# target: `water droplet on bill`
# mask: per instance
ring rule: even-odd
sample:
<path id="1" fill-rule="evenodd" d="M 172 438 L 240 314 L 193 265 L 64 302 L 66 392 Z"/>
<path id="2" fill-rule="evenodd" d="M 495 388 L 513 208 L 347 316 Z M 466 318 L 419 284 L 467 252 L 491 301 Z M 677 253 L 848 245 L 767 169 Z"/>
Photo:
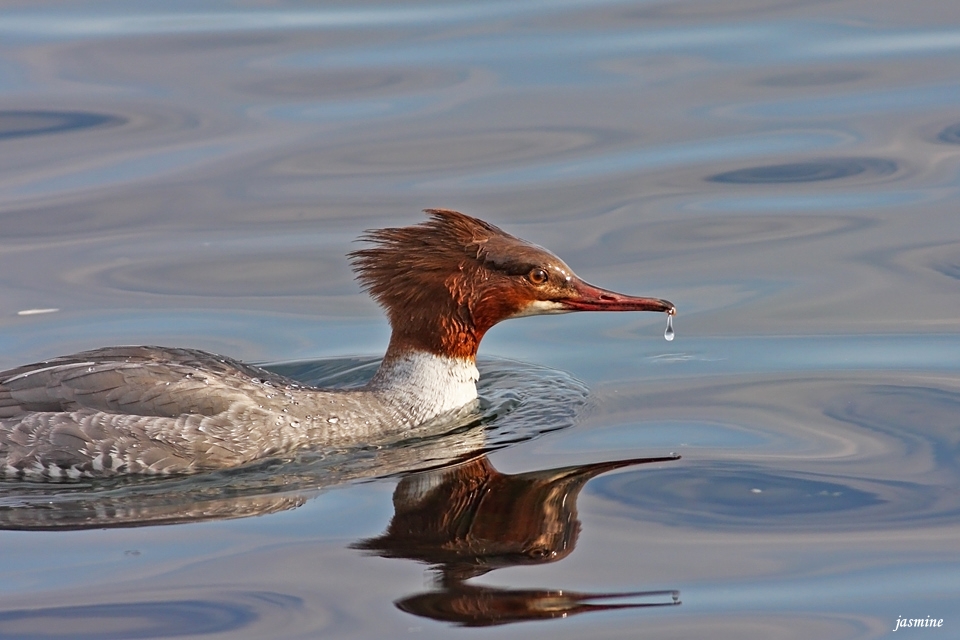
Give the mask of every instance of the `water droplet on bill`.
<path id="1" fill-rule="evenodd" d="M 664 334 L 664 338 L 668 341 L 672 341 L 675 336 L 673 325 L 673 315 L 667 315 L 667 319 L 666 328 Z"/>

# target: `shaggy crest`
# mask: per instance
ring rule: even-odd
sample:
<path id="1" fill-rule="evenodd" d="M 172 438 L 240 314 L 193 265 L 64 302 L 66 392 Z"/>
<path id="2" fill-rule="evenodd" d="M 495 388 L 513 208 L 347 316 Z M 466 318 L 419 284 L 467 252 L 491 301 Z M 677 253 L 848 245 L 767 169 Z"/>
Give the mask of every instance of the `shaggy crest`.
<path id="1" fill-rule="evenodd" d="M 452 210 L 427 209 L 428 221 L 413 226 L 370 230 L 363 234 L 359 240 L 374 243 L 373 247 L 350 252 L 348 256 L 361 284 L 387 312 L 394 332 L 391 347 L 402 346 L 472 358 L 482 335 L 491 326 L 516 311 L 514 304 L 496 285 L 498 272 L 503 274 L 502 256 L 544 252 L 486 222 Z"/>
<path id="2" fill-rule="evenodd" d="M 422 223 L 406 227 L 367 230 L 358 240 L 373 243 L 375 247 L 349 252 L 348 257 L 363 287 L 381 304 L 388 308 L 398 293 L 417 296 L 417 291 L 410 291 L 410 281 L 442 280 L 450 274 L 451 265 L 482 260 L 483 247 L 490 238 L 495 235 L 516 239 L 491 224 L 456 211 L 441 209 L 425 209 L 430 219 Z"/>

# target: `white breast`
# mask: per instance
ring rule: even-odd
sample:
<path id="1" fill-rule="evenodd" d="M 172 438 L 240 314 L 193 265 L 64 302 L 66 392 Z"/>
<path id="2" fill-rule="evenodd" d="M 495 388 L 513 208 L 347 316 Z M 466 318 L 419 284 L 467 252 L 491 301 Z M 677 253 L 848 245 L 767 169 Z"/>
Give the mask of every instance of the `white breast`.
<path id="1" fill-rule="evenodd" d="M 476 383 L 479 378 L 479 373 L 473 360 L 447 357 L 421 351 L 413 351 L 385 362 L 370 383 L 368 389 L 377 393 L 386 401 L 404 412 L 410 421 L 418 424 L 473 402 L 477 397 Z"/>

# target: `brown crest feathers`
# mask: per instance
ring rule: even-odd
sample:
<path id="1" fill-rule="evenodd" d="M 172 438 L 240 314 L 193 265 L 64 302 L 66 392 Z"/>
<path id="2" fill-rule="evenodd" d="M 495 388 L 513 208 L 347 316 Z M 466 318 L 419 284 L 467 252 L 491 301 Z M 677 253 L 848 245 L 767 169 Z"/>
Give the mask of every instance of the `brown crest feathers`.
<path id="1" fill-rule="evenodd" d="M 486 279 L 484 264 L 490 244 L 521 242 L 493 225 L 453 210 L 427 209 L 428 221 L 407 227 L 368 230 L 359 238 L 374 245 L 347 254 L 361 284 L 386 311 L 394 331 L 388 356 L 394 348 L 414 348 L 457 357 L 473 357 L 480 339 L 487 328 L 506 315 L 498 311 L 489 318 L 476 316 L 477 285 Z"/>
<path id="2" fill-rule="evenodd" d="M 509 236 L 505 232 L 488 223 L 453 210 L 439 209 L 425 209 L 430 219 L 422 223 L 406 227 L 368 230 L 360 237 L 361 241 L 369 242 L 376 246 L 349 252 L 348 257 L 362 286 L 382 305 L 388 308 L 402 301 L 398 296 L 412 302 L 436 293 L 435 286 L 441 286 L 448 277 L 463 269 L 465 262 L 478 260 L 483 252 L 483 246 L 492 236 Z"/>

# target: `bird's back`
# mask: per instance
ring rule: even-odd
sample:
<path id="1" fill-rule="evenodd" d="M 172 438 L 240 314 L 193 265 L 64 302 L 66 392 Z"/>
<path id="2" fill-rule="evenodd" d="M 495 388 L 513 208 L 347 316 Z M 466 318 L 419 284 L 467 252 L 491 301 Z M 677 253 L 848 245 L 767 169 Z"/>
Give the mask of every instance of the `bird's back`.
<path id="1" fill-rule="evenodd" d="M 231 466 L 279 452 L 301 439 L 297 428 L 285 435 L 284 398 L 303 390 L 293 381 L 254 366 L 196 350 L 153 347 L 116 347 L 88 351 L 0 373 L 0 469 L 6 477 L 55 480 L 126 473 L 157 474 L 180 473 Z"/>

